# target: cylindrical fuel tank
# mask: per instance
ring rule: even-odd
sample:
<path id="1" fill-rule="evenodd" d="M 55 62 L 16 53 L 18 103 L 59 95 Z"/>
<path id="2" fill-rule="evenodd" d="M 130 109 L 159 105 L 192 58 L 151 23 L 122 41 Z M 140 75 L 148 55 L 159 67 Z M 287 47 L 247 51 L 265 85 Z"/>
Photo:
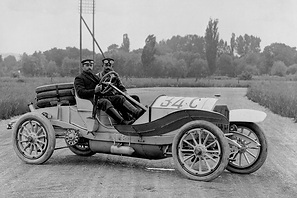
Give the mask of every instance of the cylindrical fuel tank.
<path id="1" fill-rule="evenodd" d="M 127 155 L 131 156 L 135 151 L 132 147 L 128 146 L 112 145 L 110 149 L 111 153 L 114 154 Z"/>
<path id="2" fill-rule="evenodd" d="M 112 142 L 107 142 L 95 140 L 91 140 L 90 139 L 89 144 L 91 150 L 97 153 L 101 153 L 112 154 L 123 155 L 141 158 L 150 159 L 162 159 L 167 157 L 169 156 L 164 154 L 164 150 L 169 146 L 167 145 L 154 145 L 134 144 L 121 144 L 120 146 L 116 145 Z"/>

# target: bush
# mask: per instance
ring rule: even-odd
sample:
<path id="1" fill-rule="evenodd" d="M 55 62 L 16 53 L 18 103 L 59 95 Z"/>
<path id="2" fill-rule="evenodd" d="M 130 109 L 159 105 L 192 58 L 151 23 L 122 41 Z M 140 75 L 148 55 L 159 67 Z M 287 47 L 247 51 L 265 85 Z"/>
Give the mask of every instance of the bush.
<path id="1" fill-rule="evenodd" d="M 10 76 L 13 78 L 19 78 L 20 77 L 20 73 L 18 71 L 15 71 L 11 72 Z"/>
<path id="2" fill-rule="evenodd" d="M 290 66 L 287 68 L 287 74 L 296 74 L 297 70 L 297 64 L 294 64 Z"/>
<path id="3" fill-rule="evenodd" d="M 286 76 L 286 80 L 291 81 L 297 81 L 297 72 L 294 74 L 289 74 Z"/>
<path id="4" fill-rule="evenodd" d="M 253 75 L 259 75 L 259 73 L 260 73 L 258 68 L 256 67 L 258 66 L 253 65 L 255 66 L 250 65 L 246 65 L 244 68 L 244 72 L 245 71 L 252 74 Z"/>
<path id="5" fill-rule="evenodd" d="M 271 69 L 271 75 L 281 76 L 279 77 L 281 77 L 286 75 L 287 67 L 282 61 L 278 61 L 274 62 L 274 63 Z"/>
<path id="6" fill-rule="evenodd" d="M 238 77 L 239 80 L 251 80 L 252 78 L 252 73 L 247 71 L 243 71 Z"/>

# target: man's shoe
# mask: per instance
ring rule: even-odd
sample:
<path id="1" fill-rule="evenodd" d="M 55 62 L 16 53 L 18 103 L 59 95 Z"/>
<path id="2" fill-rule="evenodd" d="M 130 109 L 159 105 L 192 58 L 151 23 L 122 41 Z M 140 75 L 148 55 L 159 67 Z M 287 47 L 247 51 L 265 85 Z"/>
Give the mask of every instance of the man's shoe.
<path id="1" fill-rule="evenodd" d="M 127 121 L 129 120 L 123 120 L 121 124 L 126 125 L 130 125 L 134 123 L 136 121 L 133 119 L 131 120 Z"/>
<path id="2" fill-rule="evenodd" d="M 128 112 L 132 114 L 135 119 L 138 119 L 144 112 L 144 110 L 138 108 L 133 105 L 128 101 L 126 100 L 123 104 L 123 106 Z"/>
<path id="3" fill-rule="evenodd" d="M 143 114 L 146 112 L 142 109 L 137 108 L 138 110 L 136 114 L 135 115 L 136 119 L 143 115 Z"/>

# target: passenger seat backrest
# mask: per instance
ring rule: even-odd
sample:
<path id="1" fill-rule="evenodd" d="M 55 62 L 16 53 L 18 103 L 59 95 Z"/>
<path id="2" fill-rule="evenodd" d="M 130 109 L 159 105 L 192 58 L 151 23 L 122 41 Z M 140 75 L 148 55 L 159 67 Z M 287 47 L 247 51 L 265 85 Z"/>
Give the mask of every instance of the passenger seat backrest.
<path id="1" fill-rule="evenodd" d="M 75 90 L 75 95 L 76 103 L 78 111 L 88 111 L 92 112 L 93 110 L 93 106 L 92 102 L 86 99 L 84 99 L 80 98 Z M 106 126 L 112 126 L 117 123 L 111 118 L 109 118 L 109 117 L 105 112 L 100 110 L 99 114 L 97 114 L 98 118 L 99 118 L 100 122 Z"/>
<path id="2" fill-rule="evenodd" d="M 75 89 L 75 96 L 77 108 L 80 111 L 92 111 L 93 109 L 93 105 L 91 101 L 89 100 L 80 98 L 77 93 Z"/>

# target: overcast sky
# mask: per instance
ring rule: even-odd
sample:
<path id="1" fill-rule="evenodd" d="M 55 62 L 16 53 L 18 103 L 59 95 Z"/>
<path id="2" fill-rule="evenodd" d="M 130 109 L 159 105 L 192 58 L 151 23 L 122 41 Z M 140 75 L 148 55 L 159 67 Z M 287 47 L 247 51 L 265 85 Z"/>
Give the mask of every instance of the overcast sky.
<path id="1" fill-rule="evenodd" d="M 146 37 L 150 34 L 154 34 L 158 42 L 164 39 L 169 39 L 173 36 L 177 35 L 184 36 L 190 34 L 195 34 L 199 36 L 204 36 L 207 25 L 210 18 L 219 20 L 218 28 L 221 39 L 230 42 L 232 32 L 237 36 L 246 34 L 255 36 L 261 38 L 261 49 L 274 42 L 283 43 L 292 47 L 297 47 L 297 0 L 95 0 L 96 5 L 95 22 L 95 36 L 98 43 L 105 52 L 111 44 L 121 45 L 123 34 L 127 33 L 130 40 L 130 49 L 134 49 L 143 48 Z M 55 47 L 64 49 L 67 47 L 75 47 L 79 48 L 79 0 L 0 0 L 0 14 L 1 18 L 0 39 L 0 53 L 24 53 L 31 54 L 35 51 L 45 51 Z M 83 48 L 93 49 L 86 28 L 84 28 L 84 39 Z M 92 24 L 91 15 L 84 14 L 85 19 L 92 29 Z M 100 51 L 96 49 L 97 54 Z"/>

